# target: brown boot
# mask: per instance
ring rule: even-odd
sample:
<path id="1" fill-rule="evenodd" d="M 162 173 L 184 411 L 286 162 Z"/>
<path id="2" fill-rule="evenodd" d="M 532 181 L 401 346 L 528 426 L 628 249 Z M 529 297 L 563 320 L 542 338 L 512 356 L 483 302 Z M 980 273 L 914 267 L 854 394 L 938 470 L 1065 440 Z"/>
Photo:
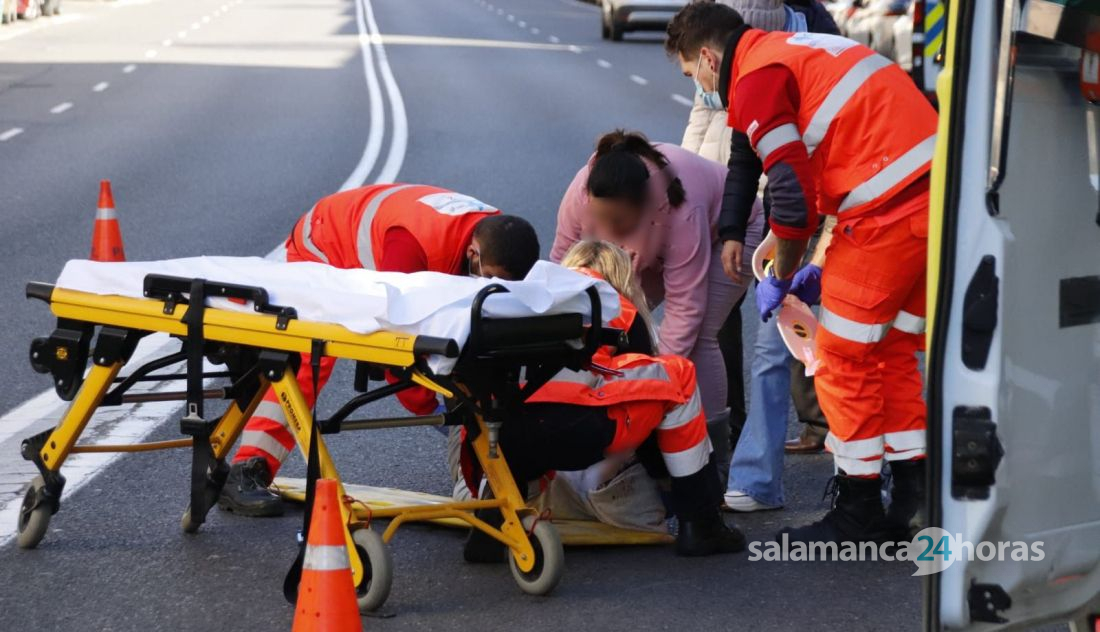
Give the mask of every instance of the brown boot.
<path id="1" fill-rule="evenodd" d="M 819 453 L 824 449 L 825 439 L 827 430 L 811 423 L 805 423 L 800 436 L 796 439 L 785 441 L 785 452 L 788 454 L 814 454 Z"/>

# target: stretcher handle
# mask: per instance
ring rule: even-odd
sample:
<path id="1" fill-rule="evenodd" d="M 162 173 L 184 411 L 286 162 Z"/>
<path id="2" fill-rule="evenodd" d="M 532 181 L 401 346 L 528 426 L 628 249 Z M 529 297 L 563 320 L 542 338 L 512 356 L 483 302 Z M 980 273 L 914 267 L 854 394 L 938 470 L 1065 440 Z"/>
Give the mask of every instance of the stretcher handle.
<path id="1" fill-rule="evenodd" d="M 25 290 L 25 294 L 28 299 L 38 299 L 48 304 L 51 302 L 52 292 L 56 287 L 52 284 L 41 282 L 28 282 Z"/>
<path id="2" fill-rule="evenodd" d="M 458 358 L 460 350 L 456 341 L 452 339 L 429 336 L 418 335 L 415 339 L 413 347 L 413 351 L 415 355 L 436 355 L 451 358 Z"/>
<path id="3" fill-rule="evenodd" d="M 286 329 L 286 321 L 297 318 L 297 311 L 292 307 L 280 306 L 271 304 L 267 290 L 260 287 L 157 274 L 147 274 L 144 280 L 144 295 L 149 298 L 161 299 L 173 303 L 186 302 L 183 295 L 191 293 L 192 285 L 195 281 L 202 281 L 206 296 L 251 301 L 256 312 L 278 316 L 277 328 L 281 330 Z"/>

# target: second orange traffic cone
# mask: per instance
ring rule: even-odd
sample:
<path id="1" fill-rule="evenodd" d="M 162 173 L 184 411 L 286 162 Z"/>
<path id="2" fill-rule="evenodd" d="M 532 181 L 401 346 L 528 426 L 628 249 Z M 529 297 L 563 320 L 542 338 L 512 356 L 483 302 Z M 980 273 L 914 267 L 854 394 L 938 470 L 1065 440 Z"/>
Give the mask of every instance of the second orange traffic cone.
<path id="1" fill-rule="evenodd" d="M 362 632 L 362 625 L 345 540 L 336 482 L 330 479 L 319 479 L 316 484 L 313 507 L 296 606 L 292 632 Z"/>
<path id="2" fill-rule="evenodd" d="M 104 179 L 100 184 L 100 190 L 93 235 L 90 259 L 94 261 L 116 262 L 125 260 L 125 256 L 120 228 L 109 181 Z"/>

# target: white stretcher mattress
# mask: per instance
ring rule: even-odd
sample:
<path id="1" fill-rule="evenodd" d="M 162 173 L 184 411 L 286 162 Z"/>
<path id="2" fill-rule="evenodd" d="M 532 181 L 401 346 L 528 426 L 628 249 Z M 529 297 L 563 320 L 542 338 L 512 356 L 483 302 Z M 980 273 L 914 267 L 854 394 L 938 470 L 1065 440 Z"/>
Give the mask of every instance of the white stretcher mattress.
<path id="1" fill-rule="evenodd" d="M 112 263 L 74 260 L 67 263 L 56 283 L 58 287 L 90 293 L 142 298 L 144 277 L 152 273 L 261 287 L 267 290 L 271 304 L 295 307 L 299 319 L 341 325 L 356 333 L 369 333 L 381 330 L 449 338 L 463 346 L 470 333 L 470 309 L 476 292 L 491 283 L 500 283 L 510 290 L 487 298 L 483 313 L 493 317 L 519 317 L 565 313 L 591 314 L 585 289 L 596 285 L 601 299 L 604 325 L 619 314 L 619 296 L 609 284 L 545 261 L 539 261 L 523 281 L 462 277 L 430 272 L 407 274 L 357 269 L 340 269 L 324 264 L 305 262 L 280 262 L 254 257 L 196 257 L 161 261 Z M 207 302 L 214 308 L 251 313 L 252 307 L 213 297 Z M 457 360 L 433 356 L 429 361 L 432 370 L 442 374 L 449 373 Z"/>

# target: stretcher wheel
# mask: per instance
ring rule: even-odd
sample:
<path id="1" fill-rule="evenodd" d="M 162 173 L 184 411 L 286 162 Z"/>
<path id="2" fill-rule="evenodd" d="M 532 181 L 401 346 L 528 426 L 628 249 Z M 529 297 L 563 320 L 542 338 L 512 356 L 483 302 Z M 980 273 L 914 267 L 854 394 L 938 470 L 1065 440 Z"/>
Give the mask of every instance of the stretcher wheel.
<path id="1" fill-rule="evenodd" d="M 393 578 L 393 564 L 390 551 L 379 534 L 369 528 L 360 528 L 352 532 L 352 539 L 355 544 L 355 549 L 363 566 L 363 574 L 361 582 L 357 587 L 357 599 L 360 612 L 367 613 L 375 611 L 385 603 L 391 590 Z"/>
<path id="2" fill-rule="evenodd" d="M 46 532 L 54 510 L 51 503 L 42 501 L 40 497 L 45 488 L 45 482 L 41 476 L 36 476 L 26 492 L 19 512 L 17 525 L 18 529 L 17 543 L 20 548 L 27 549 L 33 549 L 40 543 Z"/>
<path id="3" fill-rule="evenodd" d="M 184 532 L 188 534 L 194 534 L 198 532 L 203 523 L 194 521 L 191 514 L 190 506 L 183 514 L 181 518 L 181 527 Z"/>
<path id="4" fill-rule="evenodd" d="M 554 589 L 561 579 L 564 569 L 564 549 L 559 535 L 553 524 L 547 520 L 538 520 L 533 516 L 525 516 L 522 522 L 524 527 L 530 534 L 530 540 L 536 556 L 534 567 L 528 572 L 520 571 L 513 554 L 508 556 L 509 564 L 514 580 L 525 593 L 533 595 L 546 595 Z"/>

